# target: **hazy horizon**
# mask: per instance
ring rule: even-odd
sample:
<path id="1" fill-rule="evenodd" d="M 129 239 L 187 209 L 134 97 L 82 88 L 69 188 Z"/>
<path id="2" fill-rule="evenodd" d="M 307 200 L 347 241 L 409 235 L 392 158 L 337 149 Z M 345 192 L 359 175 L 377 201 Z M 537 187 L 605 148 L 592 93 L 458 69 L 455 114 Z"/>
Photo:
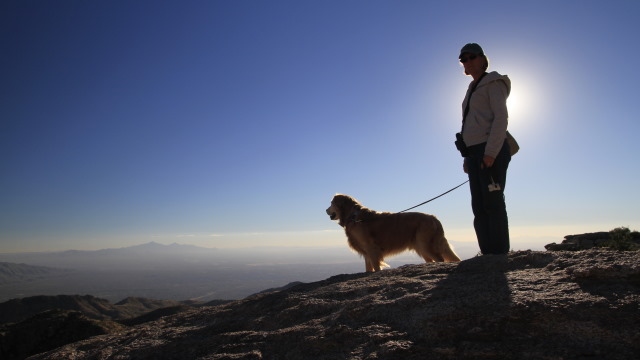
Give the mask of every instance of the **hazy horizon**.
<path id="1" fill-rule="evenodd" d="M 307 282 L 320 281 L 335 275 L 364 272 L 365 268 L 362 257 L 343 247 L 268 247 L 242 248 L 206 248 L 183 245 L 174 246 L 155 243 L 148 243 L 130 247 L 89 251 L 74 251 L 23 253 L 0 253 L 0 301 L 39 295 L 63 295 L 88 294 L 113 301 L 117 301 L 132 296 L 159 299 L 208 301 L 218 299 L 238 299 L 271 288 L 281 287 L 293 282 Z M 425 263 L 415 253 L 407 252 L 384 260 L 394 268 L 404 265 Z"/>
<path id="2" fill-rule="evenodd" d="M 39 295 L 77 295 L 88 294 L 115 302 L 131 296 L 159 299 L 208 301 L 218 299 L 232 299 L 241 298 L 266 289 L 280 287 L 292 282 L 307 282 L 320 281 L 335 275 L 365 272 L 364 259 L 347 247 L 346 240 L 344 246 L 257 246 L 241 248 L 210 248 L 178 243 L 166 244 L 151 242 L 126 247 L 91 250 L 76 250 L 72 249 L 44 252 L 0 253 L 0 301 Z M 414 251 L 408 251 L 384 259 L 392 268 L 415 264 L 426 264 Z M 476 256 L 478 252 L 474 242 L 452 242 L 452 246 L 461 259 L 465 260 Z"/>
<path id="3" fill-rule="evenodd" d="M 249 244 L 242 246 L 233 246 L 233 244 L 224 246 L 211 246 L 211 244 L 185 241 L 177 241 L 171 242 L 154 239 L 138 243 L 132 242 L 124 243 L 110 247 L 100 247 L 101 244 L 91 243 L 91 247 L 82 246 L 69 248 L 31 249 L 14 250 L 0 249 L 0 254 L 42 253 L 52 253 L 70 251 L 85 251 L 89 252 L 94 251 L 123 249 L 143 246 L 150 244 L 156 244 L 168 247 L 173 245 L 184 246 L 190 246 L 207 249 L 235 250 L 269 248 L 298 249 L 311 249 L 315 248 L 326 249 L 344 249 L 345 251 L 354 253 L 349 247 L 344 230 L 338 230 L 343 236 L 342 243 L 333 243 L 325 245 L 315 243 L 303 244 L 279 244 L 273 242 L 260 244 Z M 511 250 L 544 250 L 544 245 L 554 242 L 559 243 L 564 239 L 564 236 L 558 238 L 546 235 L 539 237 L 530 237 L 534 239 L 532 240 L 525 237 L 518 242 L 518 249 Z M 459 246 L 466 247 L 471 247 L 475 246 L 475 239 L 464 241 L 449 240 L 453 247 Z M 596 231 L 585 231 L 583 232 L 568 233 L 564 235 L 574 235 L 579 233 L 594 232 Z M 408 250 L 407 253 L 413 252 Z"/>

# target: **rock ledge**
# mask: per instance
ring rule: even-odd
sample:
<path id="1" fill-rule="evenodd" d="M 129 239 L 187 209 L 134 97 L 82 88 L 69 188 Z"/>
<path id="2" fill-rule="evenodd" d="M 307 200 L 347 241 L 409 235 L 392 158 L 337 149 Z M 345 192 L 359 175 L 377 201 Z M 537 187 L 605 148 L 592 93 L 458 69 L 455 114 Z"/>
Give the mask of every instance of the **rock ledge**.
<path id="1" fill-rule="evenodd" d="M 354 359 L 486 359 L 584 359 L 588 358 L 635 359 L 640 349 L 640 269 L 638 252 L 599 250 L 571 252 L 548 252 L 518 251 L 505 256 L 481 256 L 458 263 L 443 263 L 412 265 L 370 274 L 338 275 L 323 281 L 298 285 L 286 290 L 261 294 L 220 306 L 205 307 L 140 325 L 118 334 L 99 336 L 32 357 L 32 359 Z"/>

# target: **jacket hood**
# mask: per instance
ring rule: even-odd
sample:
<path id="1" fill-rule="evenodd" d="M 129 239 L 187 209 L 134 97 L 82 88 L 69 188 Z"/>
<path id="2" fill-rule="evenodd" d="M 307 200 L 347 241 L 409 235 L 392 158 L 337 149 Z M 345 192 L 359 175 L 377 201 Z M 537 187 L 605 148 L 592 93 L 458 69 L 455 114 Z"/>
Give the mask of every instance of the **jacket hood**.
<path id="1" fill-rule="evenodd" d="M 480 88 L 492 82 L 500 81 L 504 83 L 506 85 L 507 91 L 507 97 L 510 93 L 511 89 L 511 82 L 507 75 L 502 75 L 495 71 L 493 71 L 484 76 L 480 83 L 478 84 L 478 88 Z"/>

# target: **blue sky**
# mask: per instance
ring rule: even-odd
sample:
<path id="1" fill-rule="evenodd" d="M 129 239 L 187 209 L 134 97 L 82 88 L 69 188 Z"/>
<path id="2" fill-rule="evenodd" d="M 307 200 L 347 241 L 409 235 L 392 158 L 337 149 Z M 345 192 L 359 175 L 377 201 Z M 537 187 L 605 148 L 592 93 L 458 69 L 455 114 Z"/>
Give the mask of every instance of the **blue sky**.
<path id="1" fill-rule="evenodd" d="M 8 1 L 0 4 L 0 252 L 124 247 L 151 241 L 218 247 L 273 246 L 347 246 L 343 232 L 323 213 L 335 193 L 348 193 L 375 210 L 399 211 L 437 195 L 467 180 L 452 140 L 461 123 L 461 102 L 469 80 L 457 60 L 458 50 L 467 42 L 480 42 L 491 61 L 490 69 L 511 76 L 510 129 L 523 148 L 511 162 L 506 190 L 513 249 L 539 248 L 568 234 L 610 230 L 621 225 L 640 230 L 640 206 L 637 137 L 640 125 L 636 115 L 640 24 L 640 4 L 636 1 L 459 1 L 451 2 L 355 0 L 333 1 Z M 438 215 L 455 246 L 475 246 L 468 188 L 464 187 L 417 210 Z"/>

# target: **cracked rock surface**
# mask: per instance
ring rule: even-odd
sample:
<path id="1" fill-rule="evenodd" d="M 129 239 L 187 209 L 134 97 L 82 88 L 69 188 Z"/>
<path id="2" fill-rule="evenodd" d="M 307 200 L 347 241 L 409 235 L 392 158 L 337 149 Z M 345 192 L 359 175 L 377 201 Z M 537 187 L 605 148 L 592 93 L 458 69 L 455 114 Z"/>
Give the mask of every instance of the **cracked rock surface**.
<path id="1" fill-rule="evenodd" d="M 32 357 L 32 359 L 426 359 L 636 359 L 640 349 L 640 253 L 599 250 L 556 252 L 517 251 L 504 256 L 482 256 L 456 263 L 436 263 L 406 266 L 370 274 L 338 275 L 323 281 L 298 285 L 286 290 L 258 295 L 223 305 L 196 309 L 136 326 L 117 334 L 98 336 Z"/>

